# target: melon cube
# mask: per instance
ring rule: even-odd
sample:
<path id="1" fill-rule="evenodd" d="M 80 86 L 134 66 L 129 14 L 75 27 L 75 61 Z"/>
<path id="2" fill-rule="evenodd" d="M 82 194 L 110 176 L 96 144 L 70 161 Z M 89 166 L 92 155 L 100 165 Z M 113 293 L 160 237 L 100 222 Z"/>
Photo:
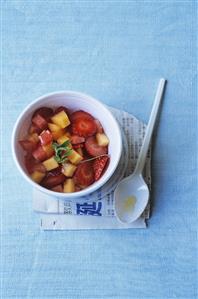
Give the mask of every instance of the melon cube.
<path id="1" fill-rule="evenodd" d="M 52 157 L 47 160 L 46 160 L 42 163 L 45 167 L 47 171 L 49 171 L 58 167 L 59 166 L 57 162 L 54 157 L 54 156 Z"/>
<path id="2" fill-rule="evenodd" d="M 77 167 L 74 165 L 70 163 L 64 163 L 63 166 L 62 172 L 65 176 L 70 177 L 72 177 Z"/>
<path id="3" fill-rule="evenodd" d="M 69 161 L 74 164 L 76 165 L 77 164 L 81 161 L 83 160 L 83 158 L 79 153 L 72 149 L 72 151 L 70 155 L 68 157 Z"/>
<path id="4" fill-rule="evenodd" d="M 57 141 L 59 144 L 63 144 L 65 142 L 69 140 L 69 137 L 65 134 L 63 135 L 57 139 Z"/>
<path id="5" fill-rule="evenodd" d="M 75 187 L 74 180 L 72 179 L 66 179 L 64 183 L 63 190 L 64 193 L 70 193 L 75 191 Z"/>
<path id="6" fill-rule="evenodd" d="M 61 111 L 53 116 L 54 117 L 51 117 L 52 122 L 62 128 L 64 128 L 68 126 L 69 126 L 70 122 L 70 121 L 66 113 L 64 112 L 66 111 L 61 110 L 63 111 Z"/>
<path id="7" fill-rule="evenodd" d="M 38 171 L 34 171 L 31 175 L 32 180 L 36 182 L 36 183 L 40 183 L 45 176 L 45 173 Z"/>
<path id="8" fill-rule="evenodd" d="M 109 140 L 107 136 L 103 133 L 97 133 L 96 135 L 96 139 L 99 146 L 103 146 L 104 147 L 108 145 L 109 144 Z"/>
<path id="9" fill-rule="evenodd" d="M 71 137 L 71 133 L 70 132 L 66 132 L 66 136 L 70 138 Z"/>
<path id="10" fill-rule="evenodd" d="M 48 128 L 49 128 L 51 132 L 57 132 L 61 130 L 61 127 L 53 123 L 48 123 Z"/>
<path id="11" fill-rule="evenodd" d="M 44 145 L 42 146 L 47 155 L 47 158 L 51 158 L 49 157 L 53 156 L 54 152 L 54 150 L 51 143 L 50 144 Z"/>
<path id="12" fill-rule="evenodd" d="M 38 143 L 39 141 L 39 137 L 37 133 L 33 133 L 29 135 L 28 140 L 33 141 L 31 142 Z"/>
<path id="13" fill-rule="evenodd" d="M 65 134 L 65 130 L 63 129 L 58 130 L 60 131 L 54 131 L 51 133 L 54 141 L 55 140 L 58 141 L 56 140 Z"/>
<path id="14" fill-rule="evenodd" d="M 83 158 L 83 152 L 82 148 L 77 148 L 76 150 Z"/>

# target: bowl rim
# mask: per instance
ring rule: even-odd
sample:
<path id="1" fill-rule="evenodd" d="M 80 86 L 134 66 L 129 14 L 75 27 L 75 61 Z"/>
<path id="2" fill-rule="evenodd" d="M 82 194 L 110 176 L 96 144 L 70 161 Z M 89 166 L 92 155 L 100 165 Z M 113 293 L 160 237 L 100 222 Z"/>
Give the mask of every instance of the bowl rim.
<path id="1" fill-rule="evenodd" d="M 42 192 L 47 194 L 52 197 L 55 197 L 60 199 L 77 198 L 83 197 L 92 193 L 104 185 L 110 178 L 113 174 L 117 167 L 120 160 L 122 149 L 122 137 L 120 127 L 117 120 L 115 118 L 112 113 L 105 104 L 104 104 L 99 100 L 85 93 L 77 91 L 69 90 L 59 90 L 61 91 L 56 91 L 45 94 L 37 98 L 29 103 L 22 111 L 17 118 L 13 128 L 11 139 L 12 156 L 19 171 L 26 180 L 35 188 L 36 188 Z M 96 182 L 95 186 L 91 185 L 83 190 L 75 192 L 69 193 L 62 193 L 53 191 L 43 187 L 37 183 L 32 180 L 24 171 L 20 165 L 17 156 L 15 149 L 17 141 L 16 137 L 22 117 L 30 110 L 32 106 L 48 97 L 56 96 L 63 95 L 77 96 L 85 99 L 85 98 L 90 100 L 95 103 L 106 111 L 110 115 L 112 120 L 117 128 L 118 136 L 118 145 L 117 149 L 118 153 L 118 157 L 114 164 L 110 170 L 109 175 L 105 178 Z"/>

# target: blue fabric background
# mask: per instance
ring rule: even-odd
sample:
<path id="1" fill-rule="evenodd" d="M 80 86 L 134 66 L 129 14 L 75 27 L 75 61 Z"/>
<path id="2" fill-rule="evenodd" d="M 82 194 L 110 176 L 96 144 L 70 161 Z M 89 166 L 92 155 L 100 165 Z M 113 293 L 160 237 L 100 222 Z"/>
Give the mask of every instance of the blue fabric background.
<path id="1" fill-rule="evenodd" d="M 2 153 L 3 171 L 2 181 L 3 187 L 1 207 L 2 213 L 2 265 L 1 269 L 3 278 L 2 289 L 2 298 L 93 298 L 197 298 L 196 223 L 196 203 L 197 199 L 196 170 L 196 76 L 196 1 L 24 1 L 9 1 L 1 0 L 2 18 L 2 57 L 3 145 Z M 153 183 L 152 201 L 153 205 L 153 214 L 147 230 L 106 231 L 44 232 L 39 230 L 38 216 L 32 212 L 31 188 L 24 180 L 16 169 L 10 153 L 10 137 L 15 120 L 23 108 L 30 102 L 42 94 L 56 90 L 71 89 L 88 93 L 115 107 L 127 110 L 147 123 L 158 81 L 161 76 L 169 79 L 159 124 L 154 136 L 152 169 Z"/>

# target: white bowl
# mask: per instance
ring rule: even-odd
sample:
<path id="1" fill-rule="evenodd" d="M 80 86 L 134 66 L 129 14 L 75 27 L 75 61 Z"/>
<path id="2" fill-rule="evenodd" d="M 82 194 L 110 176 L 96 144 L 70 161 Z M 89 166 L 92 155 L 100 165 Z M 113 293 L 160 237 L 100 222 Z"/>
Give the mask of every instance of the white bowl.
<path id="1" fill-rule="evenodd" d="M 26 107 L 17 120 L 13 130 L 12 139 L 12 151 L 14 160 L 19 170 L 23 176 L 32 186 L 49 195 L 55 197 L 64 199 L 81 197 L 91 193 L 107 182 L 114 172 L 120 159 L 122 148 L 122 139 L 119 126 L 116 120 L 106 106 L 99 101 L 88 95 L 82 93 L 71 91 L 61 91 L 44 95 L 38 98 Z M 32 181 L 28 174 L 24 164 L 24 153 L 17 140 L 23 139 L 27 133 L 27 130 L 30 124 L 32 115 L 35 110 L 43 106 L 52 107 L 66 106 L 72 111 L 79 110 L 83 110 L 88 112 L 100 121 L 110 141 L 109 148 L 110 162 L 107 169 L 102 177 L 84 190 L 72 193 L 60 193 L 49 190 Z"/>

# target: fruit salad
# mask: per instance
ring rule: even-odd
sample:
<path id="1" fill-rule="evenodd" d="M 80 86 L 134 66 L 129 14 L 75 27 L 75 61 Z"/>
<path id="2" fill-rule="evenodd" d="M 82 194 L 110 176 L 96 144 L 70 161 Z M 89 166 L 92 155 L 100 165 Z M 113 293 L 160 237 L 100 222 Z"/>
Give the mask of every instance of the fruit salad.
<path id="1" fill-rule="evenodd" d="M 75 192 L 82 190 L 99 180 L 104 173 L 108 165 L 109 161 L 108 149 L 109 141 L 108 137 L 105 133 L 99 120 L 94 118 L 91 114 L 81 110 L 72 112 L 65 107 L 59 107 L 54 109 L 47 107 L 41 107 L 34 112 L 31 119 L 31 124 L 25 139 L 18 141 L 25 153 L 24 158 L 25 166 L 32 180 L 44 187 L 53 191 L 66 193 Z"/>

